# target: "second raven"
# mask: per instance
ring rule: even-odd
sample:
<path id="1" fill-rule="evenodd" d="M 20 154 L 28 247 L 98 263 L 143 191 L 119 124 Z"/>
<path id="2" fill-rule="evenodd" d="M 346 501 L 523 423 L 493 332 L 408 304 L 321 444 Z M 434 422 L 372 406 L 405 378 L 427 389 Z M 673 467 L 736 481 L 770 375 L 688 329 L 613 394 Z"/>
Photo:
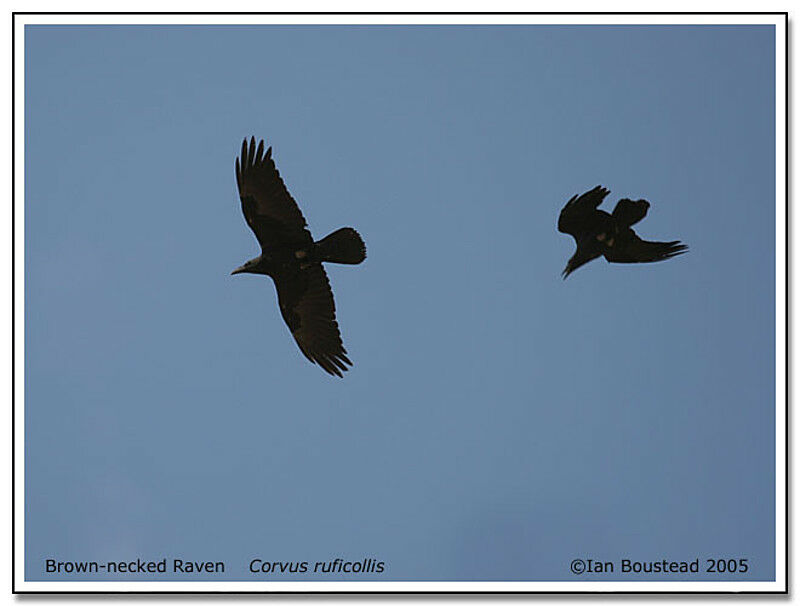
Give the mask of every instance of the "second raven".
<path id="1" fill-rule="evenodd" d="M 575 195 L 569 200 L 560 213 L 558 224 L 558 231 L 574 236 L 578 249 L 569 260 L 561 275 L 565 278 L 577 268 L 601 256 L 605 257 L 608 262 L 627 263 L 637 263 L 661 261 L 686 252 L 688 247 L 679 241 L 661 242 L 643 241 L 630 227 L 644 218 L 650 205 L 645 199 L 631 200 L 626 198 L 619 201 L 611 214 L 597 208 L 609 193 L 608 189 L 599 185 L 581 196 Z"/>

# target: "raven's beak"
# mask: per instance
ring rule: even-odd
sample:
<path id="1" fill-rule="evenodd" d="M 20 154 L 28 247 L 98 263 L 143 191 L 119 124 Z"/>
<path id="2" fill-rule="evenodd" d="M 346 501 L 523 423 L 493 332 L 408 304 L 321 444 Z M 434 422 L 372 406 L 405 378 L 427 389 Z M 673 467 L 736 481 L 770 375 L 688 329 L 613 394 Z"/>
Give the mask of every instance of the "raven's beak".
<path id="1" fill-rule="evenodd" d="M 230 275 L 234 275 L 236 274 L 243 273 L 245 270 L 245 265 L 241 266 L 232 271 Z"/>

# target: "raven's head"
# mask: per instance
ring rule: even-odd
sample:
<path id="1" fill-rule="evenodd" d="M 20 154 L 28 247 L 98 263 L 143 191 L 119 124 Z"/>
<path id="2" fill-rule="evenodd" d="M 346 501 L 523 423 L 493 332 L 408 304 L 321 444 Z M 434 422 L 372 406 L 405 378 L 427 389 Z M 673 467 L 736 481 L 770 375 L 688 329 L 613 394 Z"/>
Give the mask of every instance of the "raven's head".
<path id="1" fill-rule="evenodd" d="M 261 256 L 258 257 L 250 260 L 245 263 L 231 272 L 231 276 L 232 275 L 243 273 L 262 273 L 258 271 L 258 266 L 261 261 Z"/>
<path id="2" fill-rule="evenodd" d="M 578 266 L 574 264 L 572 259 L 571 258 L 562 272 L 562 278 L 565 279 L 575 270 Z"/>
<path id="3" fill-rule="evenodd" d="M 577 253 L 569 259 L 569 260 L 566 266 L 562 272 L 563 279 L 565 279 L 574 271 L 583 265 L 596 258 L 600 255 L 599 254 L 587 255 L 581 255 Z"/>

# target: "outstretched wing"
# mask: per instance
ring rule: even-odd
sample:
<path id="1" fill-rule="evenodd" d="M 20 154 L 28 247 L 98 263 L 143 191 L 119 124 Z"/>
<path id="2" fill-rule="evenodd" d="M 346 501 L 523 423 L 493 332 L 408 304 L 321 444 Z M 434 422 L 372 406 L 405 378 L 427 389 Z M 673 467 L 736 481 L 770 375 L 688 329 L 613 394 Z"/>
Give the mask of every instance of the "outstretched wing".
<path id="1" fill-rule="evenodd" d="M 613 211 L 612 216 L 622 225 L 626 227 L 630 227 L 645 217 L 650 205 L 648 201 L 641 199 L 636 201 L 628 199 L 620 199 Z"/>
<path id="2" fill-rule="evenodd" d="M 271 156 L 271 146 L 264 155 L 264 143 L 262 139 L 256 148 L 255 138 L 251 138 L 249 145 L 245 137 L 242 146 L 240 158 L 236 158 L 236 178 L 244 216 L 248 224 L 254 232 L 262 248 L 284 245 L 307 245 L 313 241 L 305 220 L 298 206 L 286 188 Z"/>
<path id="3" fill-rule="evenodd" d="M 315 263 L 291 273 L 278 275 L 274 277 L 278 295 L 279 306 L 284 319 L 303 354 L 312 362 L 318 364 L 328 373 L 342 377 L 342 372 L 348 370 L 347 365 L 352 365 L 344 348 L 335 315 L 334 299 L 326 273 L 320 263 Z"/>
<path id="4" fill-rule="evenodd" d="M 558 231 L 572 235 L 577 239 L 581 233 L 587 229 L 587 222 L 591 220 L 595 210 L 609 193 L 608 189 L 599 185 L 591 190 L 579 196 L 574 196 L 569 200 L 560 213 L 558 223 Z"/>
<path id="5" fill-rule="evenodd" d="M 688 251 L 688 246 L 683 244 L 679 241 L 663 242 L 653 242 L 643 240 L 630 230 L 630 236 L 618 238 L 616 242 L 611 243 L 607 242 L 608 246 L 603 254 L 609 262 L 634 263 L 653 262 L 665 260 Z"/>

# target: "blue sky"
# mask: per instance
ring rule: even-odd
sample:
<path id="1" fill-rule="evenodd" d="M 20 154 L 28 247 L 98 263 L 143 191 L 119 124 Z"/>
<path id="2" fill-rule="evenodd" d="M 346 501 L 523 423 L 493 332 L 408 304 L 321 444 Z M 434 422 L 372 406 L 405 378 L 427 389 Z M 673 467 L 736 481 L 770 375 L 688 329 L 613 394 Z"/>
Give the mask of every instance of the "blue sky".
<path id="1" fill-rule="evenodd" d="M 749 558 L 749 575 L 701 576 L 703 580 L 769 580 L 774 578 L 775 159 L 774 30 L 771 26 L 602 27 L 594 26 L 348 27 L 27 27 L 25 64 L 25 418 L 26 572 L 28 580 L 80 579 L 44 573 L 44 560 L 199 559 L 226 561 L 225 580 L 298 580 L 296 575 L 251 575 L 249 560 L 382 559 L 387 571 L 369 580 L 574 580 L 570 560 Z M 369 254 L 360 267 L 328 265 L 344 342 L 356 366 L 340 381 L 304 360 L 280 317 L 271 280 L 229 272 L 260 251 L 240 212 L 232 167 L 244 135 L 264 138 L 317 239 L 346 224 L 360 230 Z M 560 274 L 575 244 L 555 229 L 558 213 L 567 199 L 600 183 L 611 189 L 606 211 L 621 197 L 648 198 L 652 208 L 636 230 L 645 239 L 685 241 L 691 253 L 663 263 L 627 266 L 594 261 L 562 282 Z M 643 578 L 613 573 L 602 580 Z"/>

